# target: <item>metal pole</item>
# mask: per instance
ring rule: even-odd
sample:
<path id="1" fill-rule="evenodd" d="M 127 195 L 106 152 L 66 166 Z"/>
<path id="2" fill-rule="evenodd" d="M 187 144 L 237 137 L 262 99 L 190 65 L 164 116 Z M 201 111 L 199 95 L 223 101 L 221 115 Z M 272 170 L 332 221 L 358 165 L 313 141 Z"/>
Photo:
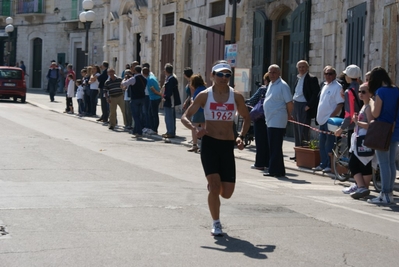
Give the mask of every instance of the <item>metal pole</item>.
<path id="1" fill-rule="evenodd" d="M 231 44 L 235 44 L 236 42 L 236 27 L 237 9 L 237 0 L 232 0 L 233 9 L 232 14 L 232 19 L 231 36 Z M 232 74 L 230 82 L 230 84 L 233 88 L 234 86 L 234 81 L 235 69 L 236 68 L 232 67 Z"/>
<path id="2" fill-rule="evenodd" d="M 7 62 L 7 66 L 10 66 L 11 52 L 11 32 L 8 32 L 8 55 Z"/>
<path id="3" fill-rule="evenodd" d="M 89 46 L 88 42 L 89 38 L 89 31 L 91 22 L 87 21 L 83 24 L 85 24 L 86 33 L 85 46 L 85 52 L 86 62 L 87 66 L 91 65 L 89 63 L 89 50 L 88 52 Z"/>

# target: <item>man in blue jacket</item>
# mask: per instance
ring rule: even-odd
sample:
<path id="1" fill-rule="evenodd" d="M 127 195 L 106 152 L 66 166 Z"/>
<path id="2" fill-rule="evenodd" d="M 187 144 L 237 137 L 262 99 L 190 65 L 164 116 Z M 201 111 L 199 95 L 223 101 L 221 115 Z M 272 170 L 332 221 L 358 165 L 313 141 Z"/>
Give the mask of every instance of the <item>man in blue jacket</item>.
<path id="1" fill-rule="evenodd" d="M 108 68 L 109 64 L 107 61 L 103 61 L 103 62 L 100 68 L 102 69 L 102 72 L 98 78 L 100 92 L 101 106 L 102 113 L 101 117 L 96 121 L 99 121 L 108 122 L 109 112 L 109 105 L 106 98 L 104 94 L 104 85 L 106 80 L 107 82 L 108 78 Z"/>

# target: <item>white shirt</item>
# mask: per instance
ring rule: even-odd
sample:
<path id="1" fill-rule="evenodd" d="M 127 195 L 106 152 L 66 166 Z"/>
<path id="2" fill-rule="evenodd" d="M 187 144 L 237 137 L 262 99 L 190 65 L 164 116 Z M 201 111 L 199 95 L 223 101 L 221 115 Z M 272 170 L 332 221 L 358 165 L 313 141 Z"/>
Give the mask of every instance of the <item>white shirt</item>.
<path id="1" fill-rule="evenodd" d="M 84 95 L 84 90 L 82 86 L 80 86 L 82 85 L 78 86 L 76 94 L 76 98 L 79 99 L 83 99 Z"/>
<path id="2" fill-rule="evenodd" d="M 307 73 L 306 73 L 303 75 L 302 76 L 298 74 L 298 76 L 297 76 L 299 79 L 296 86 L 295 91 L 293 98 L 294 101 L 299 102 L 307 102 L 305 96 L 303 94 L 303 89 L 304 79 Z"/>
<path id="3" fill-rule="evenodd" d="M 67 90 L 67 97 L 72 98 L 74 97 L 75 91 L 75 81 L 71 79 L 70 81 L 69 79 Z"/>
<path id="4" fill-rule="evenodd" d="M 317 111 L 317 115 L 316 119 L 319 125 L 325 124 L 330 117 L 338 115 L 339 114 L 331 114 L 336 109 L 337 105 L 345 102 L 341 95 L 342 86 L 335 80 L 329 84 L 325 84 L 321 91 L 319 103 Z"/>

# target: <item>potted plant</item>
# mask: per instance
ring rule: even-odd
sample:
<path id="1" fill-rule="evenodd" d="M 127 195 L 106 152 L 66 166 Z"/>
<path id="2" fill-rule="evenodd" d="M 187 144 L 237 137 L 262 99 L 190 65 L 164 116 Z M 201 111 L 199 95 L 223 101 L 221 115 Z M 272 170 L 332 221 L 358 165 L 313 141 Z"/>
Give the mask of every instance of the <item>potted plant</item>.
<path id="1" fill-rule="evenodd" d="M 296 158 L 296 163 L 298 167 L 303 167 L 311 169 L 312 168 L 320 165 L 319 141 L 317 139 L 313 139 L 311 140 L 306 142 L 305 146 L 295 147 L 294 147 Z"/>

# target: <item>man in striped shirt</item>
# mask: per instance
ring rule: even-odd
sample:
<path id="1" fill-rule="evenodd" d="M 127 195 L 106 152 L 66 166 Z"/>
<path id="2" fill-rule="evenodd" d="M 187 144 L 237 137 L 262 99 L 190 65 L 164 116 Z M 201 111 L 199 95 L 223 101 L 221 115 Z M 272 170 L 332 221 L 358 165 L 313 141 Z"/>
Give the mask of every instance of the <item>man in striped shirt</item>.
<path id="1" fill-rule="evenodd" d="M 124 125 L 126 126 L 125 108 L 124 95 L 124 91 L 121 86 L 122 79 L 116 76 L 114 68 L 109 68 L 107 72 L 109 77 L 107 81 L 105 82 L 104 87 L 105 95 L 108 102 L 110 106 L 109 130 L 114 130 L 116 125 L 116 113 L 117 107 L 118 105 L 123 115 Z"/>

